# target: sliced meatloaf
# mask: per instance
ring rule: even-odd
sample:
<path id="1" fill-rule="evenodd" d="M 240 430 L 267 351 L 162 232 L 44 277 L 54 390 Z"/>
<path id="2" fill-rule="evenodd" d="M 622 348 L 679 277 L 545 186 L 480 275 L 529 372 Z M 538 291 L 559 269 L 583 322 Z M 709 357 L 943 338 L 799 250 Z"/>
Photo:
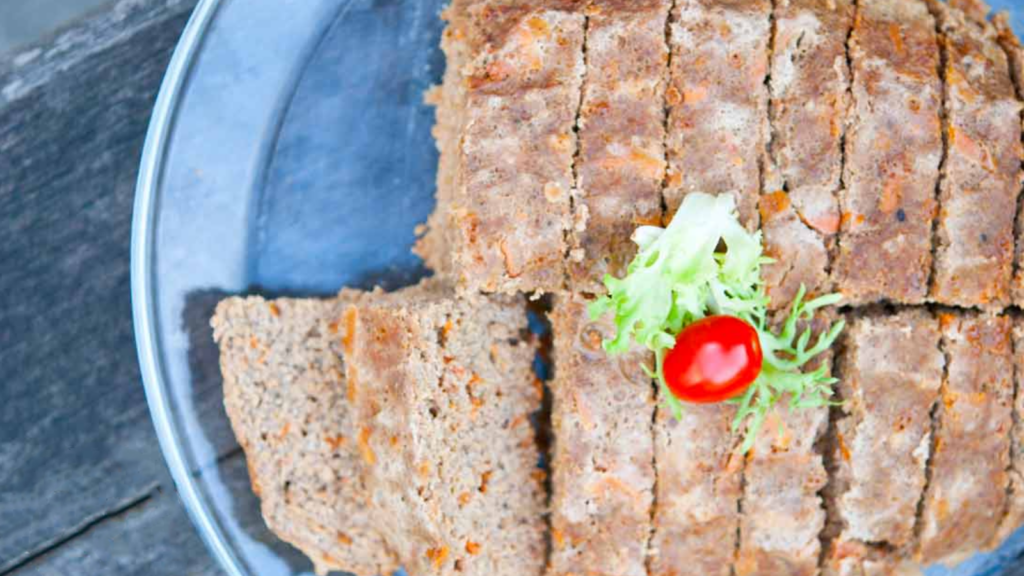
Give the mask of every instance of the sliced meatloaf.
<path id="1" fill-rule="evenodd" d="M 820 535 L 825 523 L 825 513 L 819 493 L 828 479 L 816 443 L 825 431 L 828 420 L 828 408 L 790 409 L 787 398 L 772 408 L 764 423 L 764 427 L 745 464 L 738 551 L 734 572 L 740 576 L 812 576 L 817 574 L 820 554 Z"/>
<path id="2" fill-rule="evenodd" d="M 449 23 L 441 43 L 449 59 L 443 85 L 434 97 L 438 105 L 437 143 L 441 153 L 438 181 L 437 207 L 418 250 L 431 267 L 450 277 L 461 289 L 471 292 L 551 291 L 562 288 L 565 273 L 566 235 L 571 225 L 570 200 L 574 183 L 572 168 L 576 144 L 575 125 L 583 73 L 584 15 L 561 9 L 557 2 L 491 2 L 456 0 L 444 12 Z"/>
<path id="3" fill-rule="evenodd" d="M 545 562 L 543 474 L 538 468 L 539 452 L 530 418 L 540 408 L 541 386 L 531 369 L 536 347 L 524 334 L 526 327 L 525 305 L 520 297 L 453 299 L 445 288 L 410 296 L 401 292 L 389 295 L 377 294 L 347 306 L 337 319 L 341 327 L 346 378 L 352 388 L 356 422 L 355 443 L 361 455 L 366 498 L 379 527 L 411 575 L 525 576 L 541 574 Z"/>
<path id="4" fill-rule="evenodd" d="M 681 420 L 676 420 L 665 406 L 659 406 L 655 422 L 655 457 L 658 480 L 655 495 L 656 502 L 649 571 L 650 576 L 727 576 L 731 573 L 739 525 L 739 502 L 741 494 L 741 479 L 744 458 L 739 449 L 740 437 L 730 429 L 736 410 L 730 403 L 686 405 Z"/>
<path id="5" fill-rule="evenodd" d="M 736 576 L 812 576 L 818 573 L 821 537 L 827 516 L 819 493 L 826 486 L 827 478 L 822 451 L 822 439 L 828 424 L 829 406 L 791 408 L 788 396 L 770 409 L 762 429 L 746 459 L 743 475 L 743 492 L 739 507 L 740 515 L 739 538 L 735 568 Z M 833 315 L 823 313 L 816 317 L 811 327 L 816 339 L 826 328 Z M 830 352 L 808 365 L 808 369 L 816 369 L 822 365 L 831 368 L 832 356 Z M 776 325 L 784 322 L 785 315 L 777 314 Z"/>
<path id="6" fill-rule="evenodd" d="M 571 237 L 569 269 L 572 290 L 598 292 L 605 273 L 621 276 L 636 250 L 629 237 L 640 224 L 661 224 L 661 192 L 665 171 L 664 132 L 664 97 L 668 74 L 668 50 L 665 31 L 671 2 L 667 0 L 640 0 L 632 2 L 593 2 L 588 11 L 585 44 L 586 69 L 578 121 L 579 149 L 575 164 L 576 184 L 573 197 L 574 223 Z"/>
<path id="7" fill-rule="evenodd" d="M 377 521 L 367 507 L 367 490 L 360 478 L 361 460 L 356 445 L 357 440 L 340 351 L 339 332 L 334 320 L 347 303 L 341 300 L 266 300 L 260 297 L 234 298 L 221 301 L 213 318 L 214 337 L 220 348 L 220 364 L 224 379 L 224 402 L 233 430 L 246 455 L 253 491 L 260 497 L 262 513 L 269 529 L 310 557 L 319 575 L 336 569 L 364 576 L 391 573 L 399 564 L 377 528 Z"/>
<path id="8" fill-rule="evenodd" d="M 1014 320 L 1013 337 L 1014 393 L 1015 394 L 1010 437 L 1010 453 L 1011 463 L 1007 470 L 1009 477 L 1009 484 L 1007 493 L 1006 514 L 1000 523 L 1000 527 L 991 545 L 996 546 L 1013 532 L 1024 524 L 1024 422 L 1024 396 L 1021 392 L 1021 383 L 1024 378 L 1024 321 L 1018 318 Z"/>
<path id="9" fill-rule="evenodd" d="M 925 311 L 908 310 L 894 314 L 870 315 L 854 318 L 847 328 L 839 364 L 840 380 L 838 390 L 843 400 L 842 417 L 835 421 L 829 505 L 832 537 L 823 568 L 825 574 L 891 573 L 884 567 L 897 565 L 913 551 L 916 512 L 926 484 L 926 469 L 931 447 L 931 412 L 939 397 L 945 361 L 940 348 L 940 329 L 937 321 Z"/>
<path id="10" fill-rule="evenodd" d="M 830 261 L 840 220 L 838 199 L 842 170 L 842 148 L 849 97 L 849 72 L 846 60 L 846 40 L 854 17 L 851 0 L 791 0 L 775 3 L 773 47 L 769 74 L 771 126 L 769 174 L 763 183 L 760 214 L 766 253 L 775 260 L 762 270 L 773 308 L 781 308 L 793 299 L 802 283 L 811 294 L 828 291 Z"/>
<path id="11" fill-rule="evenodd" d="M 553 495 L 551 505 L 552 548 L 548 576 L 582 574 L 628 576 L 645 576 L 655 479 L 652 417 L 655 409 L 652 379 L 644 373 L 642 366 L 651 362 L 650 354 L 641 348 L 618 357 L 608 357 L 600 343 L 615 332 L 610 320 L 590 321 L 586 309 L 586 300 L 575 296 L 558 297 L 551 316 L 554 338 L 556 374 L 551 386 L 553 398 L 552 429 L 555 442 L 551 463 Z"/>
<path id="12" fill-rule="evenodd" d="M 942 30 L 940 38 L 944 62 L 946 158 L 942 168 L 939 199 L 940 207 L 936 230 L 936 254 L 931 295 L 933 300 L 945 304 L 999 309 L 1010 302 L 1014 238 L 1014 220 L 1021 180 L 1021 150 L 1020 105 L 1015 94 L 1006 55 L 998 44 L 996 31 L 990 24 L 973 21 L 960 11 L 935 0 L 929 2 Z"/>
<path id="13" fill-rule="evenodd" d="M 771 5 L 768 0 L 676 0 L 670 25 L 670 84 L 665 98 L 669 108 L 667 149 L 669 169 L 664 196 L 669 217 L 675 213 L 687 193 L 734 193 L 741 220 L 752 229 L 758 225 L 757 206 L 761 188 L 761 167 L 765 160 L 768 135 L 768 97 L 765 80 L 768 69 Z"/>
<path id="14" fill-rule="evenodd" d="M 835 285 L 851 304 L 883 300 L 904 303 L 919 303 L 926 300 L 932 265 L 932 228 L 936 210 L 935 190 L 943 148 L 940 117 L 942 88 L 938 72 L 940 62 L 935 21 L 922 0 L 859 0 L 849 43 L 852 77 L 852 106 L 845 143 L 844 191 L 840 194 L 841 219 L 837 253 L 832 272 Z"/>
<path id="15" fill-rule="evenodd" d="M 991 20 L 997 30 L 999 42 L 1007 56 L 1012 80 L 1014 84 L 1015 92 L 1019 101 L 1024 101 L 1024 49 L 1011 28 L 1009 22 L 1008 14 L 1002 13 L 997 15 Z M 1015 273 L 1011 288 L 1012 302 L 1018 306 L 1024 305 L 1024 241 L 1021 237 L 1024 230 L 1024 213 L 1021 209 L 1021 204 L 1024 200 L 1024 194 L 1018 193 L 1017 218 L 1015 224 Z M 1021 121 L 1024 122 L 1024 114 Z"/>
<path id="16" fill-rule="evenodd" d="M 927 564 L 939 562 L 955 564 L 979 550 L 988 548 L 1003 518 L 1006 507 L 1014 394 L 1011 331 L 1011 320 L 1006 317 L 945 313 L 940 316 L 943 352 L 946 356 L 946 374 L 941 387 L 941 400 L 936 413 L 928 485 L 924 497 L 920 522 L 920 559 Z"/>

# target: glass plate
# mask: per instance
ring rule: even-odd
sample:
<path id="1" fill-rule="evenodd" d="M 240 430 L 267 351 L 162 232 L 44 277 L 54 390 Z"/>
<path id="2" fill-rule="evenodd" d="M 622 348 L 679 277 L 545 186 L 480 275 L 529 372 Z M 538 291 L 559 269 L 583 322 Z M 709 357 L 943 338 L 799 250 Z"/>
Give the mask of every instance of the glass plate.
<path id="1" fill-rule="evenodd" d="M 331 295 L 341 286 L 394 288 L 414 282 L 427 272 L 410 252 L 414 226 L 424 221 L 432 207 L 437 156 L 430 133 L 434 113 L 423 101 L 423 91 L 439 81 L 445 61 L 439 49 L 442 0 L 201 0 L 181 38 L 157 101 L 142 158 L 136 199 L 132 245 L 132 283 L 136 338 L 148 401 L 160 443 L 183 503 L 211 552 L 230 576 L 282 576 L 311 573 L 310 561 L 266 531 L 222 407 L 217 351 L 207 322 L 219 297 L 252 291 L 274 295 Z M 979 555 L 953 571 L 931 568 L 929 576 L 1014 574 L 1024 571 L 1024 563 L 1013 561 L 1024 547 L 1024 535 L 1018 533 L 996 553 Z M 1020 32 L 1023 9 L 1016 9 L 1014 25 Z"/>

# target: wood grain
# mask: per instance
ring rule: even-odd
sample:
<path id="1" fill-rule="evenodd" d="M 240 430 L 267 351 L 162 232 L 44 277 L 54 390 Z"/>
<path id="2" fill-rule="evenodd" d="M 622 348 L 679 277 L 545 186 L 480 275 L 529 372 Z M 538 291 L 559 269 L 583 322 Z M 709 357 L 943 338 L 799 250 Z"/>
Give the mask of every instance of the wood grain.
<path id="1" fill-rule="evenodd" d="M 0 83 L 6 99 L 0 101 L 0 303 L 0 365 L 3 373 L 0 395 L 0 574 L 38 556 L 34 572 L 53 554 L 38 555 L 61 542 L 77 543 L 89 534 L 143 524 L 166 514 L 165 530 L 182 535 L 167 541 L 166 547 L 189 541 L 178 554 L 207 559 L 193 530 L 181 512 L 153 433 L 138 371 L 131 322 L 128 259 L 131 213 L 138 160 L 153 101 L 171 52 L 186 21 L 191 3 L 135 2 L 120 19 L 82 25 L 89 43 L 65 42 L 65 56 L 53 46 L 38 48 L 40 55 L 28 63 L 17 55 L 0 64 Z M 86 573 L 147 573 L 144 557 L 127 545 L 117 552 L 117 539 L 102 539 L 113 554 L 110 566 Z M 114 522 L 111 515 L 134 507 L 146 503 L 131 522 Z M 214 407 L 219 400 L 219 383 L 211 381 L 204 406 Z"/>

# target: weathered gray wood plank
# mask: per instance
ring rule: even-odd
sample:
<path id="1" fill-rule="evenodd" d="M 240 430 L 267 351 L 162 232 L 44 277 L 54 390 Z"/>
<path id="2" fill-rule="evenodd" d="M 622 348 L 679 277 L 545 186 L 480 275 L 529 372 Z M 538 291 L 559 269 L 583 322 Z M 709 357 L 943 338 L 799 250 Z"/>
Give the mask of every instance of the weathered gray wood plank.
<path id="1" fill-rule="evenodd" d="M 126 510 L 104 517 L 102 521 L 89 526 L 70 541 L 39 556 L 12 573 L 16 575 L 63 576 L 71 574 L 125 576 L 143 574 L 149 576 L 216 575 L 222 573 L 191 527 L 180 502 L 173 490 L 156 493 Z"/>
<path id="2" fill-rule="evenodd" d="M 44 553 L 13 572 L 10 576 L 65 576 L 69 574 L 116 576 L 169 576 L 222 574 L 195 533 L 173 488 L 155 491 L 139 503 L 117 512 L 88 527 L 69 541 Z M 242 527 L 250 537 L 272 549 L 298 571 L 312 569 L 311 563 L 298 552 L 272 535 L 266 528 L 258 511 L 258 502 L 248 489 L 248 475 L 244 459 L 239 452 L 215 465 L 223 482 L 230 491 L 242 495 L 236 506 L 236 512 Z"/>
<path id="3" fill-rule="evenodd" d="M 152 103 L 167 62 L 189 12 L 189 2 L 121 2 L 122 18 L 89 30 L 99 30 L 88 45 L 77 46 L 85 55 L 45 51 L 35 62 L 0 69 L 0 88 L 19 83 L 35 87 L 4 92 L 15 97 L 0 102 L 0 295 L 0 500 L 0 573 L 163 486 L 166 497 L 176 501 L 151 427 L 138 372 L 131 323 L 128 264 L 130 225 L 136 169 Z M 179 513 L 167 525 L 199 542 L 188 522 Z M 215 407 L 213 388 L 207 405 Z"/>
<path id="4" fill-rule="evenodd" d="M 0 107 L 29 93 L 34 89 L 59 77 L 86 60 L 92 58 L 99 52 L 130 41 L 137 32 L 152 24 L 191 10 L 198 0 L 118 0 L 110 7 L 89 18 L 74 22 L 65 29 L 57 31 L 51 39 L 40 44 L 19 49 L 10 54 L 0 54 Z M 126 74 L 121 77 L 111 76 L 107 80 L 128 80 L 130 75 Z M 81 101 L 80 105 L 89 104 Z"/>

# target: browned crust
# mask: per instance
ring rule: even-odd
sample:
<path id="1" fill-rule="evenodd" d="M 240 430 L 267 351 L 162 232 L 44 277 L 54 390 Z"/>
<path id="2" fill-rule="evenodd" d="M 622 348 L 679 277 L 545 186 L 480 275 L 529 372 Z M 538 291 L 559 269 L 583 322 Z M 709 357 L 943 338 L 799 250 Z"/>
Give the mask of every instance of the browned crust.
<path id="1" fill-rule="evenodd" d="M 939 303 L 971 307 L 1000 308 L 1009 303 L 1014 249 L 1014 220 L 1020 188 L 1021 137 L 1020 122 L 1020 105 L 1016 97 L 1006 56 L 997 43 L 996 32 L 992 26 L 971 21 L 960 11 L 934 0 L 929 2 L 940 24 L 944 60 L 945 122 L 947 153 L 942 172 L 939 201 L 940 209 L 936 229 L 936 254 L 931 298 Z"/>
<path id="2" fill-rule="evenodd" d="M 768 101 L 765 79 L 768 69 L 769 22 L 771 3 L 766 0 L 678 0 L 673 11 L 671 30 L 670 84 L 666 96 L 669 112 L 667 145 L 669 172 L 663 196 L 670 217 L 678 208 L 687 193 L 734 193 L 741 221 L 753 230 L 758 224 L 757 206 L 761 188 L 761 168 L 765 161 L 768 132 Z"/>
<path id="3" fill-rule="evenodd" d="M 360 464 L 353 437 L 353 415 L 349 406 L 336 325 L 330 324 L 346 300 L 327 301 L 282 299 L 267 301 L 258 297 L 226 299 L 220 303 L 211 322 L 220 351 L 220 363 L 224 381 L 224 404 L 234 432 L 245 453 L 253 490 L 260 499 L 262 513 L 269 529 L 310 557 L 318 574 L 337 569 L 365 576 L 392 572 L 399 565 L 364 506 L 365 490 L 358 477 Z"/>
<path id="4" fill-rule="evenodd" d="M 571 236 L 569 270 L 571 287 L 576 291 L 599 292 L 604 274 L 621 276 L 636 250 L 629 237 L 639 224 L 661 224 L 661 188 L 665 170 L 664 135 L 664 95 L 667 78 L 668 50 L 665 37 L 666 20 L 671 1 L 661 0 L 642 10 L 636 8 L 612 9 L 598 2 L 587 12 L 586 67 L 579 121 L 579 148 L 575 167 L 574 224 Z"/>
<path id="5" fill-rule="evenodd" d="M 549 576 L 580 574 L 627 576 L 645 576 L 655 478 L 652 421 L 655 406 L 651 379 L 641 369 L 643 363 L 650 364 L 649 354 L 641 349 L 618 357 L 609 357 L 601 347 L 601 340 L 615 333 L 611 320 L 589 321 L 585 299 L 568 296 L 557 299 L 551 318 L 555 342 L 556 377 L 551 386 L 553 397 L 552 424 L 555 446 L 551 469 L 553 473 L 553 492 L 551 505 L 552 551 L 548 571 Z"/>
<path id="6" fill-rule="evenodd" d="M 929 482 L 924 498 L 920 526 L 919 559 L 926 564 L 941 562 L 954 564 L 979 550 L 989 546 L 1003 518 L 1007 491 L 1013 402 L 1011 322 L 1007 317 L 942 314 L 940 318 L 943 335 L 942 341 L 948 364 L 936 420 L 934 451 L 931 456 Z"/>
<path id="7" fill-rule="evenodd" d="M 943 357 L 939 349 L 940 333 L 937 321 L 924 311 L 910 309 L 893 315 L 854 317 L 845 331 L 838 390 L 843 401 L 842 416 L 834 422 L 835 452 L 831 457 L 833 467 L 829 493 L 832 500 L 829 506 L 837 533 L 824 559 L 823 571 L 828 574 L 858 574 L 854 567 L 894 565 L 913 544 L 916 511 L 926 483 L 926 465 L 930 448 L 931 410 L 937 399 L 943 373 Z"/>
<path id="8" fill-rule="evenodd" d="M 853 8 L 849 0 L 791 0 L 774 6 L 774 33 L 770 77 L 771 141 L 770 145 L 772 177 L 764 181 L 760 210 L 766 253 L 776 261 L 765 267 L 763 272 L 773 309 L 791 301 L 802 283 L 813 294 L 829 290 L 830 255 L 839 226 L 838 194 L 842 171 L 842 142 L 849 99 L 849 72 L 846 60 L 846 41 L 853 17 Z"/>
<path id="9" fill-rule="evenodd" d="M 836 286 L 852 304 L 883 300 L 905 303 L 920 303 L 926 299 L 932 260 L 931 230 L 935 213 L 935 187 L 943 148 L 940 119 L 941 85 L 938 75 L 939 55 L 934 21 L 923 2 L 916 0 L 861 0 L 858 4 L 849 46 L 852 68 L 852 114 L 846 140 L 844 179 L 845 189 L 840 198 L 841 214 L 838 252 L 832 269 Z"/>

